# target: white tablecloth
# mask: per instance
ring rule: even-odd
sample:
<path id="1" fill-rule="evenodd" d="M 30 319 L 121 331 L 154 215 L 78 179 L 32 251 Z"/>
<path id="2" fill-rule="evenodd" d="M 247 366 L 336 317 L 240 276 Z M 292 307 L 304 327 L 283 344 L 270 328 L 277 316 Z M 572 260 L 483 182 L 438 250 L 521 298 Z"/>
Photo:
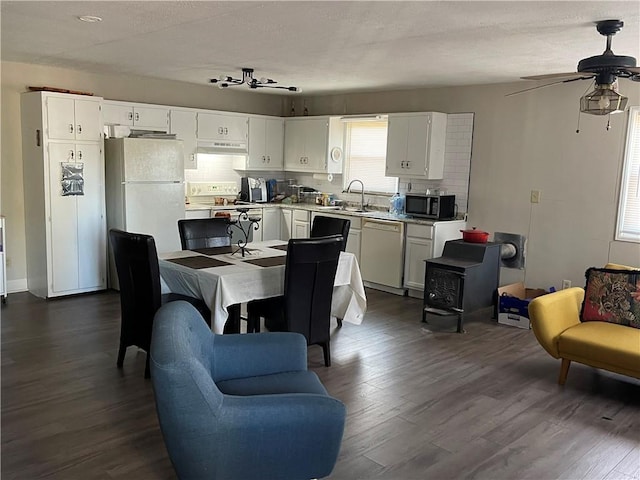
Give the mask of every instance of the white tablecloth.
<path id="1" fill-rule="evenodd" d="M 284 291 L 284 266 L 262 267 L 245 262 L 250 259 L 282 256 L 286 256 L 286 251 L 275 249 L 268 247 L 283 244 L 281 240 L 251 243 L 247 246 L 254 251 L 242 259 L 240 253 L 216 255 L 210 257 L 232 264 L 227 266 L 197 269 L 167 261 L 171 259 L 201 255 L 192 251 L 182 251 L 159 254 L 159 262 L 163 293 L 170 292 L 188 295 L 203 299 L 212 312 L 211 324 L 214 333 L 222 333 L 228 317 L 228 307 L 253 300 L 282 295 Z M 357 260 L 352 253 L 341 252 L 335 279 L 331 315 L 353 324 L 361 324 L 366 309 L 366 296 Z"/>

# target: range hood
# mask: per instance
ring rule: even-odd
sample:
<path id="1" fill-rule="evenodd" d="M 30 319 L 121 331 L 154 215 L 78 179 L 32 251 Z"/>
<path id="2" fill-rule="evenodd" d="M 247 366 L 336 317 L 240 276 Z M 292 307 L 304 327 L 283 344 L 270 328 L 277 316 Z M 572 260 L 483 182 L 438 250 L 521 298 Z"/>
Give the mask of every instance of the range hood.
<path id="1" fill-rule="evenodd" d="M 197 153 L 245 155 L 248 153 L 247 144 L 246 142 L 236 141 L 214 140 L 203 140 L 199 139 L 197 142 Z"/>

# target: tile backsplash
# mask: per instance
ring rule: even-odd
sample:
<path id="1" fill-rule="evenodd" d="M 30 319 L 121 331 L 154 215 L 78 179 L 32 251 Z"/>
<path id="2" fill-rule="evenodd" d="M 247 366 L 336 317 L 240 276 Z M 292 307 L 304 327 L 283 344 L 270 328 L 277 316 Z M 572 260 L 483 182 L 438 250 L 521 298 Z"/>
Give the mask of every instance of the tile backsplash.
<path id="1" fill-rule="evenodd" d="M 468 212 L 468 192 L 473 132 L 474 113 L 460 113 L 458 114 L 449 114 L 447 118 L 447 130 L 445 148 L 444 180 L 425 180 L 404 178 L 400 178 L 400 193 L 424 193 L 428 189 L 438 189 L 443 193 L 456 195 L 456 202 L 459 214 Z"/>

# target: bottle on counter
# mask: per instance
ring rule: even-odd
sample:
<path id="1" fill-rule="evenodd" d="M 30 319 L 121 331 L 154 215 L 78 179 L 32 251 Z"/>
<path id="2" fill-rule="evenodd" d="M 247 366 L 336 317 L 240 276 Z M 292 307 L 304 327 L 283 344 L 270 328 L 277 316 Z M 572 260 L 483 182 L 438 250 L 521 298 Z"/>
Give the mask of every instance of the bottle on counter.
<path id="1" fill-rule="evenodd" d="M 389 213 L 393 215 L 397 215 L 399 214 L 398 209 L 400 196 L 399 192 L 397 192 L 390 198 Z"/>

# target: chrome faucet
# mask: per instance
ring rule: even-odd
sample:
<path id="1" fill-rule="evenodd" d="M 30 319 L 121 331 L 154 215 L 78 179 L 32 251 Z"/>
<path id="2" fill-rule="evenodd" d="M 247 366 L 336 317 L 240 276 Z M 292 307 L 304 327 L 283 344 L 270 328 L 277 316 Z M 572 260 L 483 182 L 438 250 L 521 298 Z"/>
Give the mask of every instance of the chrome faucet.
<path id="1" fill-rule="evenodd" d="M 353 179 L 348 185 L 347 190 L 346 188 L 346 193 L 350 193 L 350 189 L 353 183 L 355 182 L 359 182 L 361 186 L 361 205 L 360 209 L 361 211 L 365 211 L 364 200 L 364 185 L 362 181 L 358 179 Z"/>

